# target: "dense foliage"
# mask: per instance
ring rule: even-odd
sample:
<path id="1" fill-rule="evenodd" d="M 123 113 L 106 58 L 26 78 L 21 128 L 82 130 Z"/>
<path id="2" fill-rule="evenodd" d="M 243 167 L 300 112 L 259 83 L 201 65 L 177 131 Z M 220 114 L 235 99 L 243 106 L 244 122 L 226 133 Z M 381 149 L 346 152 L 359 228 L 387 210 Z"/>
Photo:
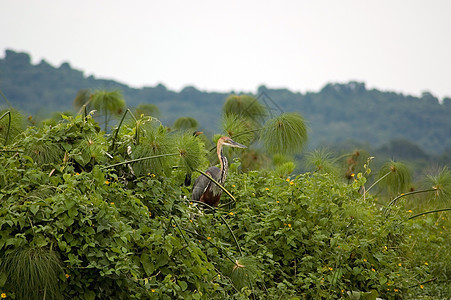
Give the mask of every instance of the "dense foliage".
<path id="1" fill-rule="evenodd" d="M 392 206 L 388 212 L 381 210 L 377 198 L 363 192 L 370 170 L 368 163 L 363 172 L 353 176 L 349 183 L 332 173 L 320 172 L 281 177 L 279 173 L 270 170 L 242 173 L 238 159 L 232 164 L 226 187 L 237 201 L 232 201 L 224 194 L 221 207 L 213 210 L 190 201 L 190 192 L 183 184 L 185 174 L 206 166 L 206 151 L 201 140 L 190 133 L 171 133 L 155 119 L 146 116 L 105 136 L 91 115 L 73 117 L 66 117 L 58 124 L 40 128 L 30 127 L 3 148 L 0 157 L 0 294 L 13 299 L 175 299 L 307 299 L 357 297 L 372 299 L 376 296 L 391 299 L 427 294 L 440 298 L 449 294 L 450 265 L 449 248 L 449 220 L 446 213 L 436 213 L 408 220 L 411 214 L 402 204 Z"/>

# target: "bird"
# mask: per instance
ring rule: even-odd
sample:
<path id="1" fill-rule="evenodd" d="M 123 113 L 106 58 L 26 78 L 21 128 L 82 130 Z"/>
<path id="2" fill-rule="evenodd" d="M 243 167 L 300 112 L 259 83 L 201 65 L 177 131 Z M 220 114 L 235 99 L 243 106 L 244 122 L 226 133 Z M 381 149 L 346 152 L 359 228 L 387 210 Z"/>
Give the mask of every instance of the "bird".
<path id="1" fill-rule="evenodd" d="M 193 187 L 192 196 L 192 200 L 202 202 L 209 205 L 213 207 L 217 207 L 219 203 L 222 192 L 221 188 L 207 177 L 202 174 L 195 180 Z M 217 154 L 220 164 L 220 168 L 213 166 L 210 167 L 204 172 L 214 179 L 220 184 L 223 185 L 226 179 L 228 171 L 228 162 L 222 151 L 222 147 L 225 146 L 240 148 L 247 148 L 246 146 L 241 144 L 234 141 L 228 136 L 222 136 L 217 143 Z"/>

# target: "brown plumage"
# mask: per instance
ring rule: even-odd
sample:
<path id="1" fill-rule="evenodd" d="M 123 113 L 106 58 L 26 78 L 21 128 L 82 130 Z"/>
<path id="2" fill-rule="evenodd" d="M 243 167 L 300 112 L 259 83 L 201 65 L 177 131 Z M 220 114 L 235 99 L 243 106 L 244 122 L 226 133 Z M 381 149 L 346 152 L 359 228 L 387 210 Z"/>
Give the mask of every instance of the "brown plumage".
<path id="1" fill-rule="evenodd" d="M 199 201 L 215 207 L 218 206 L 222 192 L 221 188 L 207 177 L 202 174 L 196 180 L 193 186 L 192 199 L 193 200 Z M 227 158 L 223 155 L 222 148 L 223 146 L 227 146 L 241 148 L 245 148 L 247 147 L 234 141 L 230 137 L 224 136 L 218 140 L 217 145 L 217 155 L 220 162 L 220 168 L 213 166 L 208 168 L 205 172 L 223 186 L 226 179 L 228 169 L 228 163 Z"/>

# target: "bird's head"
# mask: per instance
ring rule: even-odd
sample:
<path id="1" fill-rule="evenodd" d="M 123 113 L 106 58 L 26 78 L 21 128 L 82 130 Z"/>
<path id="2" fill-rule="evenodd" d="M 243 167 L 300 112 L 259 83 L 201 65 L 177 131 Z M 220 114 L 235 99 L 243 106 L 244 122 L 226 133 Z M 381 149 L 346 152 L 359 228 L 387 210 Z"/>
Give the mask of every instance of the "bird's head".
<path id="1" fill-rule="evenodd" d="M 240 148 L 247 148 L 247 146 L 241 144 L 234 141 L 229 137 L 227 136 L 222 136 L 218 141 L 218 146 L 226 146 Z"/>

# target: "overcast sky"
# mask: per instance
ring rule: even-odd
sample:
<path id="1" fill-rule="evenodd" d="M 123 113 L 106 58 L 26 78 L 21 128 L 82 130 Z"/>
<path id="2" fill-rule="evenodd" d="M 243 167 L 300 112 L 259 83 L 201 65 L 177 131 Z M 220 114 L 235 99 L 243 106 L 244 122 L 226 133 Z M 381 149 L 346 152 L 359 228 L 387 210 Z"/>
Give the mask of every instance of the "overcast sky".
<path id="1" fill-rule="evenodd" d="M 263 84 L 270 88 L 287 88 L 293 91 L 317 91 L 329 82 L 343 83 L 353 80 L 366 82 L 367 87 L 419 96 L 425 90 L 440 98 L 451 97 L 451 0 L 370 0 L 319 1 L 287 0 L 268 1 L 232 0 L 223 1 L 209 0 L 153 0 L 149 1 L 89 0 L 66 1 L 60 0 L 0 0 L 0 57 L 4 57 L 5 48 L 29 53 L 34 64 L 43 59 L 57 67 L 64 62 L 69 62 L 72 67 L 83 71 L 87 75 L 116 80 L 134 87 L 153 86 L 159 83 L 177 91 L 189 84 L 204 91 L 239 92 L 256 92 L 257 87 Z"/>

